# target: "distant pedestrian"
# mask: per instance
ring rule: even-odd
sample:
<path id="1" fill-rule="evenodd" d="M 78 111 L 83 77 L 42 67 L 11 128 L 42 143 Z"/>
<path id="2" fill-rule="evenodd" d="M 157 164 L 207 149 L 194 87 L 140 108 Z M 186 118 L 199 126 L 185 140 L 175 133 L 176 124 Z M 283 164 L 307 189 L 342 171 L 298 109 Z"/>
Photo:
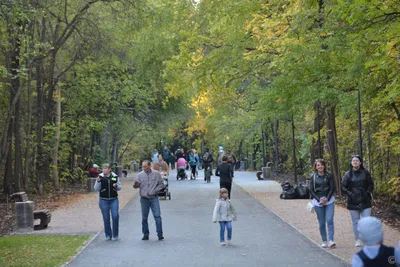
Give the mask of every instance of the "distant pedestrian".
<path id="1" fill-rule="evenodd" d="M 332 248 L 336 246 L 336 244 L 334 241 L 334 217 L 335 197 L 333 196 L 334 190 L 334 183 L 332 175 L 326 170 L 326 162 L 322 159 L 316 159 L 313 168 L 314 172 L 310 180 L 310 193 L 312 197 L 312 204 L 314 205 L 319 225 L 319 229 L 322 240 L 322 249 L 327 247 Z M 327 236 L 326 227 L 328 230 L 329 241 L 327 244 Z"/>
<path id="2" fill-rule="evenodd" d="M 360 240 L 364 243 L 364 247 L 357 253 L 353 256 L 352 263 L 352 267 L 364 267 L 375 266 L 379 267 L 400 266 L 400 251 L 396 248 L 383 245 L 383 239 L 384 235 L 382 226 L 381 222 L 376 218 L 371 216 L 362 218 L 358 223 L 358 231 Z"/>
<path id="3" fill-rule="evenodd" d="M 180 158 L 185 158 L 186 160 L 185 156 L 184 149 L 180 147 L 179 146 L 175 153 L 175 155 L 177 160 Z"/>
<path id="4" fill-rule="evenodd" d="M 119 178 L 116 174 L 112 172 L 109 164 L 102 164 L 102 173 L 98 176 L 94 185 L 94 190 L 99 192 L 99 206 L 102 214 L 104 225 L 104 230 L 107 241 L 112 239 L 110 238 L 114 238 L 114 240 L 118 240 L 119 234 L 119 204 L 118 195 L 117 191 L 121 190 L 121 186 Z M 112 223 L 112 228 L 111 230 L 110 217 L 110 213 L 111 211 Z"/>
<path id="5" fill-rule="evenodd" d="M 157 150 L 158 149 L 154 149 L 153 153 L 152 154 L 152 164 L 156 163 L 158 159 L 159 154 Z"/>
<path id="6" fill-rule="evenodd" d="M 199 166 L 201 166 L 201 162 L 200 157 L 196 150 L 197 149 L 192 149 L 193 153 L 197 163 L 196 166 L 197 164 L 196 169 L 196 177 L 198 177 L 198 171 L 201 167 Z"/>
<path id="7" fill-rule="evenodd" d="M 358 221 L 360 220 L 360 216 L 363 217 L 367 217 L 371 215 L 372 205 L 372 194 L 374 190 L 374 184 L 370 173 L 363 166 L 361 157 L 358 155 L 353 155 L 351 160 L 350 167 L 349 171 L 346 172 L 342 180 L 341 184 L 342 190 L 347 196 L 347 208 L 350 212 L 355 240 L 356 240 L 355 245 L 357 247 L 363 246 L 363 242 L 359 238 L 359 234 L 357 229 Z"/>
<path id="8" fill-rule="evenodd" d="M 101 172 L 97 169 L 99 169 L 99 166 L 97 164 L 93 164 L 93 166 L 92 167 L 88 169 L 89 175 L 89 176 L 94 178 L 98 176 Z"/>
<path id="9" fill-rule="evenodd" d="M 172 153 L 171 152 L 166 145 L 165 147 L 164 145 L 164 148 L 162 152 L 162 154 L 163 160 L 167 163 L 168 167 L 171 162 L 171 157 Z"/>
<path id="10" fill-rule="evenodd" d="M 226 155 L 228 159 L 227 162 L 233 165 L 235 171 L 236 162 L 237 161 L 236 159 L 236 155 L 235 157 L 234 153 L 230 150 L 229 149 Z"/>
<path id="11" fill-rule="evenodd" d="M 170 161 L 171 165 L 171 169 L 174 170 L 175 169 L 176 159 L 174 155 L 175 154 L 171 154 Z"/>
<path id="12" fill-rule="evenodd" d="M 219 146 L 219 149 L 217 159 L 217 164 L 223 163 L 222 162 L 222 158 L 225 154 L 225 152 L 222 146 Z"/>
<path id="13" fill-rule="evenodd" d="M 191 179 L 196 179 L 196 174 L 197 160 L 195 156 L 194 155 L 194 154 L 192 150 L 189 154 L 189 163 L 191 170 Z"/>
<path id="14" fill-rule="evenodd" d="M 205 181 L 209 182 L 211 178 L 212 172 L 212 163 L 214 160 L 212 154 L 209 149 L 210 148 L 206 148 L 206 150 L 204 154 L 202 155 L 202 159 L 204 171 L 204 181 Z"/>
<path id="15" fill-rule="evenodd" d="M 230 200 L 231 196 L 231 190 L 234 173 L 232 164 L 231 164 L 227 162 L 228 158 L 225 154 L 222 158 L 222 163 L 220 163 L 217 167 L 215 175 L 220 177 L 220 188 L 226 188 L 228 191 L 228 197 Z"/>
<path id="16" fill-rule="evenodd" d="M 227 230 L 227 243 L 230 245 L 232 237 L 232 221 L 237 221 L 237 215 L 235 210 L 231 202 L 228 198 L 228 191 L 225 187 L 220 190 L 220 198 L 216 200 L 216 203 L 214 208 L 213 217 L 213 223 L 219 222 L 220 226 L 220 242 L 221 246 L 226 246 L 225 239 L 225 227 Z"/>
<path id="17" fill-rule="evenodd" d="M 158 171 L 151 169 L 151 165 L 149 161 L 145 160 L 142 164 L 143 171 L 138 174 L 133 186 L 135 189 L 140 188 L 140 192 L 141 200 L 140 198 L 142 217 L 142 230 L 143 236 L 142 240 L 149 240 L 148 216 L 151 208 L 153 214 L 156 226 L 157 235 L 159 240 L 163 240 L 164 239 L 162 227 L 162 222 L 160 206 L 159 201 L 158 194 L 164 187 L 164 183 L 163 179 Z"/>
<path id="18" fill-rule="evenodd" d="M 169 172 L 169 168 L 167 164 L 163 159 L 162 155 L 159 155 L 158 158 L 157 162 L 153 164 L 152 169 L 161 172 L 165 172 L 168 176 Z"/>

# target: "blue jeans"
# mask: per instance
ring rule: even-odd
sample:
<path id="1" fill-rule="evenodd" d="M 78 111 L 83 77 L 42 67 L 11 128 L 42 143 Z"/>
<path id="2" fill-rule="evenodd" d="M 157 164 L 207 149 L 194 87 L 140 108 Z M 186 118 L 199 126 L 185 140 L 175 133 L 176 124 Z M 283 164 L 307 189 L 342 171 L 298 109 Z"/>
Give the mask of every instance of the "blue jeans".
<path id="1" fill-rule="evenodd" d="M 359 239 L 359 233 L 357 228 L 358 226 L 358 221 L 360 220 L 360 216 L 365 217 L 371 216 L 371 208 L 368 208 L 361 211 L 357 210 L 350 210 L 351 220 L 352 218 L 353 232 L 355 237 L 355 241 Z"/>
<path id="2" fill-rule="evenodd" d="M 326 224 L 328 229 L 329 241 L 334 241 L 334 208 L 335 204 L 334 202 L 323 207 L 319 207 L 315 206 L 315 212 L 316 210 L 317 217 L 319 224 L 319 229 L 321 237 L 323 242 L 327 242 Z"/>
<path id="3" fill-rule="evenodd" d="M 112 238 L 110 237 L 118 238 L 119 234 L 119 202 L 118 197 L 114 199 L 109 200 L 103 199 L 99 199 L 99 207 L 100 207 L 104 223 L 104 229 L 106 238 Z M 112 230 L 111 232 L 110 217 L 110 212 L 111 210 L 112 222 Z"/>
<path id="4" fill-rule="evenodd" d="M 224 239 L 225 233 L 225 226 L 227 230 L 227 240 L 231 240 L 232 234 L 232 225 L 231 221 L 221 221 L 219 222 L 220 226 L 220 242 L 224 242 L 225 238 Z"/>
<path id="5" fill-rule="evenodd" d="M 152 198 L 150 199 L 141 197 L 140 203 L 141 201 L 142 221 L 142 232 L 144 236 L 149 236 L 148 219 L 150 208 L 153 214 L 156 226 L 156 230 L 159 237 L 163 236 L 162 225 L 162 221 L 160 207 L 159 201 L 158 197 Z"/>

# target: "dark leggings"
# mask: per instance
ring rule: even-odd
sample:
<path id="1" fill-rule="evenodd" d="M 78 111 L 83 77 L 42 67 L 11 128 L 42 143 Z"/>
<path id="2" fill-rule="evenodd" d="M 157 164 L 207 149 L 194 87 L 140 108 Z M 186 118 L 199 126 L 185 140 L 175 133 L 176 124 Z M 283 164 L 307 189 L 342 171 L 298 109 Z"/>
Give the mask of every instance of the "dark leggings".
<path id="1" fill-rule="evenodd" d="M 192 166 L 191 165 L 191 169 L 193 177 L 196 177 L 196 165 Z"/>
<path id="2" fill-rule="evenodd" d="M 222 188 L 226 188 L 228 191 L 228 197 L 230 200 L 231 196 L 230 197 L 232 183 L 226 182 L 220 182 L 220 189 Z"/>

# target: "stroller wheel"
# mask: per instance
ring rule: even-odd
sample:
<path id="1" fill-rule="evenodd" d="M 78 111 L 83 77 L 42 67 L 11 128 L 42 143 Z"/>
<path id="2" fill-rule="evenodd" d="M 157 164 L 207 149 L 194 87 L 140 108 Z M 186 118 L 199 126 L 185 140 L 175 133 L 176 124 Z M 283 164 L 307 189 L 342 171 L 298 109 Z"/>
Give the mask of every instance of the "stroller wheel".
<path id="1" fill-rule="evenodd" d="M 171 193 L 169 191 L 168 196 L 169 200 L 171 200 Z"/>

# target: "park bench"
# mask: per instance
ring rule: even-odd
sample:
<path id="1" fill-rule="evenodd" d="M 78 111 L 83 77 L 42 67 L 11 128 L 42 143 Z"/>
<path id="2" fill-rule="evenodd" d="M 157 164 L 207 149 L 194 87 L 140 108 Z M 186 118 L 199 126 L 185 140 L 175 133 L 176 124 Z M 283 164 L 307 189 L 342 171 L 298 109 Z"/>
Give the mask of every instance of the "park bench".
<path id="1" fill-rule="evenodd" d="M 47 209 L 42 209 L 44 210 L 40 210 L 34 211 L 34 220 L 40 219 L 40 223 L 38 225 L 34 225 L 34 230 L 42 230 L 48 227 L 49 222 L 50 224 L 51 218 L 51 212 Z M 18 192 L 11 195 L 11 199 L 15 200 L 15 202 L 24 202 L 28 201 L 28 197 L 26 193 L 24 192 Z"/>

